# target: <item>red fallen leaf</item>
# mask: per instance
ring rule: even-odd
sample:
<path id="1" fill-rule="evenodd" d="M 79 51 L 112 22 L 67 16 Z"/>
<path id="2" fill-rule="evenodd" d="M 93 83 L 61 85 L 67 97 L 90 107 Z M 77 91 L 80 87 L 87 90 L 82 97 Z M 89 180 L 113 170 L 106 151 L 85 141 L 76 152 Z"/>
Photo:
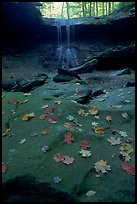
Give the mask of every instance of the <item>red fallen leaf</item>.
<path id="1" fill-rule="evenodd" d="M 41 119 L 41 120 L 46 118 L 48 115 L 47 114 L 44 114 L 40 115 L 39 119 Z"/>
<path id="2" fill-rule="evenodd" d="M 134 166 L 124 163 L 121 164 L 121 165 L 123 169 L 124 170 L 125 170 L 127 174 L 135 176 L 135 170 Z"/>
<path id="3" fill-rule="evenodd" d="M 57 123 L 57 119 L 55 118 L 51 118 L 47 121 L 51 124 L 53 124 Z"/>
<path id="4" fill-rule="evenodd" d="M 111 105 L 107 107 L 112 109 L 116 108 L 121 108 L 123 106 L 119 105 Z"/>
<path id="5" fill-rule="evenodd" d="M 84 140 L 80 142 L 80 147 L 85 150 L 90 147 L 89 142 L 90 141 Z"/>
<path id="6" fill-rule="evenodd" d="M 8 99 L 7 103 L 9 104 L 14 102 L 13 101 L 12 99 Z"/>
<path id="7" fill-rule="evenodd" d="M 70 132 L 67 132 L 65 135 L 64 140 L 67 144 L 71 144 L 74 140 L 74 138 Z"/>
<path id="8" fill-rule="evenodd" d="M 78 111 L 78 113 L 79 115 L 84 116 L 86 114 L 85 110 L 81 109 Z"/>
<path id="9" fill-rule="evenodd" d="M 64 155 L 59 153 L 58 153 L 54 155 L 54 160 L 55 158 L 56 162 L 63 161 L 64 159 Z"/>
<path id="10" fill-rule="evenodd" d="M 2 173 L 5 173 L 7 169 L 6 164 L 3 163 L 2 166 Z"/>
<path id="11" fill-rule="evenodd" d="M 51 114 L 55 111 L 55 107 L 54 106 L 52 107 L 45 112 L 50 115 Z"/>
<path id="12" fill-rule="evenodd" d="M 69 123 L 64 123 L 64 127 L 69 128 L 73 128 L 71 124 Z"/>

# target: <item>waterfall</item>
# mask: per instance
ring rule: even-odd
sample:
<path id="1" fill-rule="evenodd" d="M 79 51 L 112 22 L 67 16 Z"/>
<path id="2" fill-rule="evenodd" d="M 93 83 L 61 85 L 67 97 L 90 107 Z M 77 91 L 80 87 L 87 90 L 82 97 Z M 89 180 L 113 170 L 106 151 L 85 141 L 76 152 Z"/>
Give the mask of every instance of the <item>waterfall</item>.
<path id="1" fill-rule="evenodd" d="M 70 19 L 64 20 L 66 19 L 62 19 L 59 21 L 60 20 L 56 20 L 57 32 L 57 36 L 58 46 L 56 50 L 55 57 L 57 61 L 56 65 L 55 65 L 57 69 L 59 68 L 63 68 L 67 69 L 78 66 L 79 65 L 78 60 L 78 56 L 77 52 L 75 48 L 71 47 L 71 41 L 72 39 L 75 40 L 75 26 L 73 25 L 71 25 L 71 23 Z M 66 43 L 65 46 L 62 38 L 62 37 L 62 26 L 65 26 L 66 32 Z"/>
<path id="2" fill-rule="evenodd" d="M 61 35 L 61 26 L 59 24 L 57 27 L 57 32 L 58 42 L 58 46 L 59 48 L 62 42 Z"/>

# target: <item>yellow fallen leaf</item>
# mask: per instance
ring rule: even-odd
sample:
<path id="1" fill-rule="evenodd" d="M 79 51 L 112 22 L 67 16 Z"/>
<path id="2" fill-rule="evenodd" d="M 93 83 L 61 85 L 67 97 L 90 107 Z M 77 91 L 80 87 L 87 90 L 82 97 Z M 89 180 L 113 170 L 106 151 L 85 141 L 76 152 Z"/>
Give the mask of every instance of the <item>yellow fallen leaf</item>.
<path id="1" fill-rule="evenodd" d="M 93 126 L 95 127 L 92 127 L 96 134 L 97 132 L 99 134 L 100 133 L 104 133 L 104 129 L 106 128 L 99 127 Z"/>
<path id="2" fill-rule="evenodd" d="M 98 114 L 99 111 L 95 108 L 97 107 L 93 107 L 90 111 L 89 109 L 89 113 L 94 116 Z"/>
<path id="3" fill-rule="evenodd" d="M 29 120 L 35 116 L 35 114 L 33 112 L 29 114 L 24 114 L 26 115 L 22 116 L 22 120 L 24 121 L 28 121 Z"/>

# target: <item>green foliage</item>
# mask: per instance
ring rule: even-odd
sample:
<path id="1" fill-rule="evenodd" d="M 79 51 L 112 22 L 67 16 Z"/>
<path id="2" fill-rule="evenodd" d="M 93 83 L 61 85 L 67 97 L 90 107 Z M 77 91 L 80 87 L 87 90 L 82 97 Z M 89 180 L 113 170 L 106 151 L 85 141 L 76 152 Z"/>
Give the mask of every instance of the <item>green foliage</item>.
<path id="1" fill-rule="evenodd" d="M 84 17 L 99 16 L 111 14 L 114 11 L 119 9 L 130 5 L 135 4 L 135 2 L 69 2 L 69 5 L 68 2 L 41 2 L 41 6 L 39 6 L 39 8 L 43 16 L 43 17 L 50 18 L 68 18 L 69 15 L 69 18 L 79 18 Z M 68 5 L 68 7 L 67 9 L 67 5 Z"/>

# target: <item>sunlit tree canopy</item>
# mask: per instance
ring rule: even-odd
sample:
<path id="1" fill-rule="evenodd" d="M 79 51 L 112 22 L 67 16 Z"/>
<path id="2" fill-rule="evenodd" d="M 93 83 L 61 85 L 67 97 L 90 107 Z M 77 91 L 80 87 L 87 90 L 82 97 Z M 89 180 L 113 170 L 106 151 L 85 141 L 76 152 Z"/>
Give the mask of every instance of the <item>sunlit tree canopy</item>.
<path id="1" fill-rule="evenodd" d="M 85 17 L 98 16 L 107 15 L 120 8 L 123 7 L 127 6 L 131 4 L 133 4 L 136 2 L 39 2 L 41 3 L 41 7 L 40 5 L 39 8 L 41 12 L 43 17 L 48 18 L 78 18 Z"/>

